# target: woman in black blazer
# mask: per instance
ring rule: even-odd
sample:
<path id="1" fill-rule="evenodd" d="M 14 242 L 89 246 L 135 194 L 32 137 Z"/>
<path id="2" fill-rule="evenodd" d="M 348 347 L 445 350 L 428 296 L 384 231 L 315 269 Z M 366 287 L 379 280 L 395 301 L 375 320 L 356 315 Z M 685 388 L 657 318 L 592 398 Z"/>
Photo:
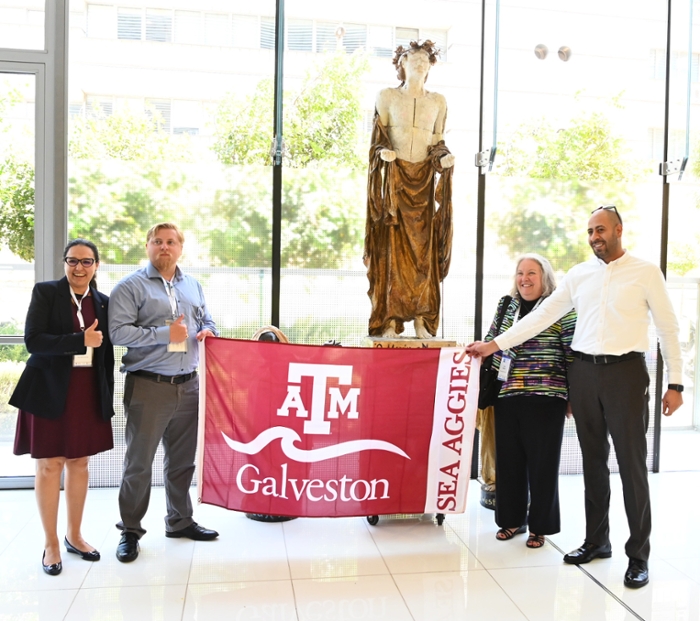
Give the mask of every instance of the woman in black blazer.
<path id="1" fill-rule="evenodd" d="M 31 355 L 9 402 L 19 409 L 14 454 L 30 453 L 37 461 L 35 488 L 41 518 L 45 533 L 45 543 L 42 567 L 48 575 L 58 575 L 62 570 L 57 524 L 61 475 L 65 467 L 65 494 L 67 509 L 67 531 L 64 542 L 67 551 L 89 561 L 98 561 L 101 555 L 82 538 L 81 525 L 88 484 L 88 456 L 113 448 L 112 429 L 114 378 L 114 352 L 107 331 L 108 297 L 96 290 L 95 275 L 99 265 L 99 252 L 92 242 L 78 238 L 68 244 L 63 254 L 65 277 L 59 280 L 37 283 L 34 287 L 25 325 L 25 344 Z"/>

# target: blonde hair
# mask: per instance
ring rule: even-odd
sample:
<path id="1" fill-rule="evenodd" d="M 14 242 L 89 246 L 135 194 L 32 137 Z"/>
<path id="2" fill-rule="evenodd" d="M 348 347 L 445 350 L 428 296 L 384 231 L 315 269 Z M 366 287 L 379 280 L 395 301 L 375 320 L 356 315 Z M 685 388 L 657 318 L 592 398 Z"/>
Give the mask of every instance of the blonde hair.
<path id="1" fill-rule="evenodd" d="M 149 242 L 160 230 L 165 229 L 174 231 L 178 237 L 180 243 L 184 245 L 184 235 L 180 229 L 176 224 L 168 222 L 162 222 L 152 226 L 147 233 L 147 242 Z"/>
<path id="2" fill-rule="evenodd" d="M 285 334 L 278 328 L 272 325 L 268 325 L 261 328 L 253 335 L 252 340 L 260 340 L 261 336 L 266 333 L 271 332 L 278 338 L 279 342 L 284 343 L 289 343 L 289 341 Z"/>
<path id="3" fill-rule="evenodd" d="M 548 260 L 544 257 L 536 253 L 527 253 L 522 255 L 517 259 L 515 271 L 513 279 L 513 285 L 510 293 L 511 297 L 520 298 L 517 286 L 517 271 L 522 261 L 527 259 L 535 261 L 540 267 L 542 271 L 542 282 L 543 290 L 542 297 L 548 297 L 556 289 L 556 280 L 553 268 Z"/>

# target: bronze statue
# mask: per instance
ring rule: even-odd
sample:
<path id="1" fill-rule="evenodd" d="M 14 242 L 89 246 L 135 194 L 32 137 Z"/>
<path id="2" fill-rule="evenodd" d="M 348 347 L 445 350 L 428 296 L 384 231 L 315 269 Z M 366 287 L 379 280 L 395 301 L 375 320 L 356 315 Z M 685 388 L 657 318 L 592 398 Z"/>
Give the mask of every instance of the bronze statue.
<path id="1" fill-rule="evenodd" d="M 424 85 L 430 68 L 437 60 L 438 51 L 430 40 L 420 43 L 413 41 L 408 49 L 398 46 L 393 59 L 401 85 L 384 89 L 378 93 L 370 153 L 364 262 L 368 269 L 369 295 L 372 305 L 369 329 L 369 336 L 396 337 L 404 331 L 404 322 L 413 321 L 417 338 L 435 337 L 439 321 L 440 297 L 439 285 L 449 271 L 452 240 L 452 213 L 451 200 L 454 157 L 445 146 L 443 138 L 447 108 L 444 96 L 426 90 Z"/>

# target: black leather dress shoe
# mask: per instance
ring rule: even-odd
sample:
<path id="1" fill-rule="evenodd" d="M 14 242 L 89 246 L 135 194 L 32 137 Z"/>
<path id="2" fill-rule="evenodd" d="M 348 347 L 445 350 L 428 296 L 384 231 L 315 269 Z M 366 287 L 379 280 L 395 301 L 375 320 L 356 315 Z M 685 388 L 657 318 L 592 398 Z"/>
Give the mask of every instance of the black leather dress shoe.
<path id="1" fill-rule="evenodd" d="M 565 563 L 577 565 L 585 564 L 597 558 L 610 558 L 612 555 L 611 546 L 608 544 L 603 546 L 599 546 L 586 542 L 582 546 L 575 550 L 565 555 L 563 559 Z"/>
<path id="2" fill-rule="evenodd" d="M 263 514 L 245 513 L 246 518 L 256 521 L 262 522 L 273 523 L 284 522 L 296 519 L 296 517 L 282 516 Z"/>
<path id="3" fill-rule="evenodd" d="M 631 558 L 626 572 L 624 578 L 624 585 L 629 588 L 639 588 L 648 584 L 649 580 L 648 565 L 646 561 Z"/>
<path id="4" fill-rule="evenodd" d="M 45 554 L 45 550 L 42 557 L 42 567 L 44 572 L 49 575 L 54 576 L 59 575 L 62 571 L 62 563 L 60 560 L 57 564 L 44 565 Z"/>
<path id="5" fill-rule="evenodd" d="M 186 528 L 175 531 L 166 531 L 165 533 L 166 537 L 173 538 L 188 538 L 197 541 L 207 541 L 212 540 L 218 537 L 219 533 L 216 531 L 205 528 L 194 522 Z"/>
<path id="6" fill-rule="evenodd" d="M 101 557 L 100 553 L 96 550 L 85 552 L 80 550 L 76 548 L 68 541 L 66 536 L 64 539 L 64 544 L 68 552 L 79 555 L 83 560 L 90 561 L 99 561 Z"/>
<path id="7" fill-rule="evenodd" d="M 134 561 L 139 556 L 139 549 L 138 536 L 132 532 L 123 532 L 118 545 L 116 553 L 116 556 L 118 560 L 125 563 Z"/>

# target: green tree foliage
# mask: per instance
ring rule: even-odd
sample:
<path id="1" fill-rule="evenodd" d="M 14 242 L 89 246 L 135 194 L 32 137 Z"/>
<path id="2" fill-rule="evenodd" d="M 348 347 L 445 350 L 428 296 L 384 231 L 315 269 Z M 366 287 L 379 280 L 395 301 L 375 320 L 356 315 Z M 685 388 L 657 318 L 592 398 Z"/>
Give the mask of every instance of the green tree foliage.
<path id="1" fill-rule="evenodd" d="M 99 247 L 102 259 L 116 264 L 136 264 L 145 257 L 144 247 L 147 231 L 155 222 L 176 219 L 184 226 L 182 210 L 177 209 L 181 191 L 188 182 L 183 166 L 196 158 L 190 136 L 172 136 L 165 131 L 162 116 L 152 108 L 140 115 L 126 109 L 106 117 L 99 108 L 92 108 L 86 118 L 74 119 L 69 142 L 69 154 L 73 159 L 69 184 L 69 237 L 83 237 L 94 241 Z"/>
<path id="2" fill-rule="evenodd" d="M 148 109 L 142 114 L 137 114 L 129 110 L 123 110 L 108 116 L 104 114 L 100 108 L 93 106 L 86 117 L 73 119 L 68 148 L 69 156 L 78 160 L 108 161 L 113 160 L 147 162 L 177 162 L 194 160 L 190 137 L 186 135 L 172 136 L 164 130 L 164 121 L 161 115 L 153 109 Z"/>
<path id="3" fill-rule="evenodd" d="M 358 207 L 362 202 L 358 172 L 351 170 L 333 170 L 328 166 L 296 170 L 288 170 L 283 177 L 282 208 L 282 267 L 327 268 L 338 267 L 351 260 L 362 243 L 364 215 Z M 251 166 L 233 168 L 229 173 L 225 189 L 216 190 L 211 209 L 209 238 L 212 259 L 219 265 L 242 267 L 270 266 L 272 217 L 269 176 L 269 169 Z"/>
<path id="4" fill-rule="evenodd" d="M 94 241 L 100 250 L 102 260 L 117 264 L 137 264 L 145 257 L 144 246 L 148 229 L 156 222 L 174 219 L 176 211 L 173 207 L 174 199 L 185 183 L 185 176 L 167 167 L 145 162 L 79 162 L 74 163 L 72 176 L 69 183 L 69 207 L 70 237 L 82 237 Z"/>
<path id="5" fill-rule="evenodd" d="M 29 163 L 19 161 L 10 155 L 0 165 L 0 243 L 8 246 L 11 251 L 25 261 L 32 261 L 34 257 L 34 203 L 35 199 L 34 182 L 34 169 Z"/>
<path id="6" fill-rule="evenodd" d="M 263 79 L 248 99 L 229 96 L 218 108 L 213 152 L 221 164 L 212 164 L 205 140 L 171 135 L 164 130 L 163 118 L 153 109 L 140 114 L 125 110 L 107 116 L 98 106 L 89 110 L 86 118 L 72 119 L 68 150 L 71 161 L 69 185 L 69 236 L 89 238 L 97 244 L 105 262 L 134 265 L 143 259 L 146 230 L 156 221 L 175 220 L 186 230 L 194 232 L 198 257 L 222 266 L 269 266 L 272 219 L 271 176 L 269 152 L 272 135 L 273 103 L 272 81 Z M 360 190 L 365 165 L 357 150 L 362 140 L 360 99 L 362 75 L 370 68 L 364 55 L 340 53 L 325 56 L 307 74 L 298 90 L 289 90 L 285 95 L 286 172 L 283 178 L 283 265 L 290 267 L 329 268 L 347 264 L 361 251 L 364 212 Z M 33 169 L 11 160 L 0 169 L 2 212 L 0 216 L 0 235 L 4 235 L 14 253 L 33 259 Z M 193 239 L 188 239 L 188 254 L 192 251 Z"/>
<path id="7" fill-rule="evenodd" d="M 525 252 L 538 252 L 549 258 L 555 269 L 564 270 L 590 257 L 590 249 L 581 233 L 592 209 L 600 204 L 609 202 L 629 205 L 634 200 L 630 183 L 638 174 L 638 169 L 628 157 L 624 140 L 614 134 L 610 121 L 603 112 L 589 112 L 572 119 L 568 126 L 557 130 L 545 119 L 524 124 L 512 136 L 508 145 L 503 149 L 504 159 L 502 174 L 512 180 L 507 184 L 511 209 L 494 219 L 498 240 L 513 258 Z"/>
<path id="8" fill-rule="evenodd" d="M 305 167 L 317 162 L 330 162 L 361 169 L 365 163 L 357 153 L 361 129 L 361 103 L 359 98 L 362 88 L 362 78 L 369 68 L 368 58 L 360 54 L 347 55 L 343 51 L 325 56 L 307 72 L 299 91 L 286 90 L 283 103 L 284 117 L 285 164 L 291 167 Z M 251 96 L 243 98 L 232 95 L 222 102 L 217 113 L 214 150 L 222 163 L 229 164 L 269 164 L 271 141 L 273 134 L 273 80 L 267 79 L 260 82 Z"/>
<path id="9" fill-rule="evenodd" d="M 16 255 L 27 261 L 34 260 L 34 206 L 35 202 L 34 181 L 34 170 L 28 159 L 22 155 L 22 145 L 17 145 L 14 138 L 10 137 L 10 125 L 4 121 L 5 113 L 11 106 L 22 100 L 19 91 L 10 88 L 0 93 L 0 134 L 4 134 L 3 142 L 9 147 L 0 151 L 0 244 L 5 245 Z"/>

